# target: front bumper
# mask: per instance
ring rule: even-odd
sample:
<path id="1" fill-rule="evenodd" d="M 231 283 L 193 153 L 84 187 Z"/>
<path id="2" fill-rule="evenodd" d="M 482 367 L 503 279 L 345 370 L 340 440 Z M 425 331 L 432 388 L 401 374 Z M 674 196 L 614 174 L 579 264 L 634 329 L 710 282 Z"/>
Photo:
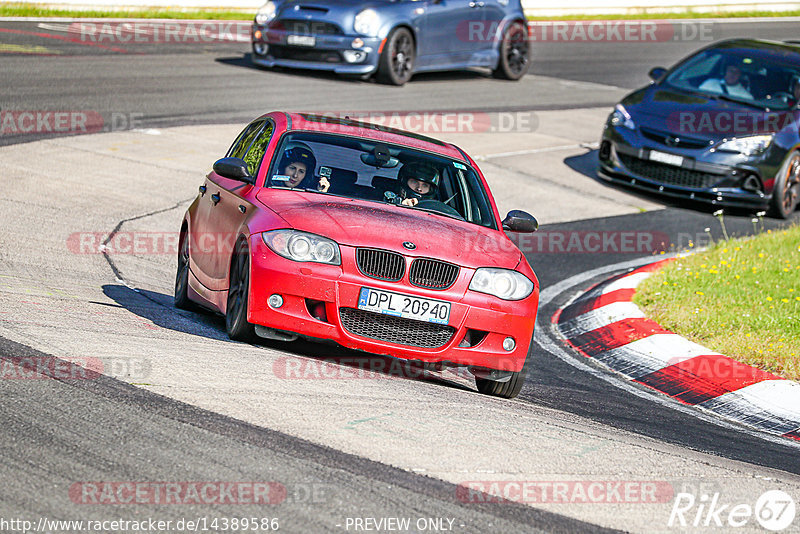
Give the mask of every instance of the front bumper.
<path id="1" fill-rule="evenodd" d="M 706 160 L 700 150 L 682 150 L 653 143 L 643 143 L 638 139 L 631 139 L 635 134 L 607 124 L 600 143 L 598 176 L 602 179 L 641 190 L 669 197 L 693 200 L 714 205 L 750 209 L 765 209 L 769 203 L 769 195 L 765 193 L 765 185 L 771 185 L 771 178 L 765 180 L 764 169 L 741 157 L 726 161 L 724 156 L 717 154 L 714 160 Z M 650 156 L 651 150 L 681 156 L 683 160 L 681 167 L 652 160 Z M 757 190 L 748 190 L 743 187 L 746 178 L 755 179 L 759 185 Z"/>
<path id="2" fill-rule="evenodd" d="M 261 244 L 260 233 L 251 237 L 251 250 L 259 251 L 252 257 L 250 299 L 248 319 L 251 323 L 316 339 L 333 341 L 347 348 L 414 361 L 452 366 L 470 366 L 507 371 L 520 371 L 530 348 L 538 303 L 538 287 L 528 298 L 514 302 L 507 302 L 488 295 L 468 291 L 464 293 L 452 289 L 441 291 L 426 290 L 401 283 L 391 283 L 348 272 L 340 266 L 294 262 L 276 255 Z M 349 331 L 343 323 L 343 310 L 352 316 L 354 310 L 361 315 L 370 313 L 356 310 L 360 289 L 364 286 L 452 302 L 448 328 L 453 331 L 440 346 L 427 348 L 368 337 L 353 331 L 352 320 Z M 340 246 L 343 265 L 355 265 L 355 248 Z M 420 321 L 402 320 L 405 327 L 415 330 L 409 337 L 423 335 L 419 331 L 431 325 Z M 275 310 L 267 305 L 267 298 L 274 293 L 281 294 L 285 303 Z M 465 278 L 467 285 L 474 271 L 462 267 L 459 279 L 453 287 L 462 286 Z M 324 305 L 326 320 L 316 318 L 309 307 Z M 509 336 L 515 338 L 516 346 L 511 352 L 502 348 L 503 340 Z M 488 332 L 478 343 L 470 345 L 469 341 L 476 339 L 476 332 Z M 376 323 L 388 316 L 373 314 Z"/>
<path id="3" fill-rule="evenodd" d="M 291 33 L 254 24 L 251 33 L 253 47 L 252 62 L 263 67 L 281 67 L 331 71 L 342 74 L 364 75 L 374 73 L 378 67 L 381 42 L 379 38 L 354 35 L 313 35 L 315 42 L 314 46 L 298 46 L 288 44 L 287 40 Z M 346 56 L 357 52 L 361 53 L 363 58 L 353 62 L 347 61 Z M 266 46 L 266 53 L 259 54 L 257 45 Z M 353 45 L 355 40 L 360 40 L 362 44 L 357 47 Z"/>

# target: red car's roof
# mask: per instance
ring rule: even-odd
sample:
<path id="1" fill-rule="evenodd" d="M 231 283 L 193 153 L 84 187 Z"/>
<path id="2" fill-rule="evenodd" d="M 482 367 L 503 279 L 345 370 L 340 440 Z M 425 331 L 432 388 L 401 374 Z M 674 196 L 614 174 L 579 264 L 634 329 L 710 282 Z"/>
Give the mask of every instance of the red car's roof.
<path id="1" fill-rule="evenodd" d="M 302 113 L 286 113 L 289 120 L 289 126 L 286 130 L 306 130 L 335 133 L 367 138 L 382 141 L 388 143 L 402 145 L 440 154 L 461 161 L 467 161 L 460 149 L 453 145 L 436 139 L 415 133 L 351 119 Z"/>

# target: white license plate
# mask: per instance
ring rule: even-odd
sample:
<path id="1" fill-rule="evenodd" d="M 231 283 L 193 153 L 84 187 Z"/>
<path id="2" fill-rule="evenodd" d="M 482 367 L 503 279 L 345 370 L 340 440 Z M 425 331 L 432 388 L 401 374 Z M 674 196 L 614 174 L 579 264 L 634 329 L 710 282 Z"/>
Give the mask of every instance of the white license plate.
<path id="1" fill-rule="evenodd" d="M 649 154 L 649 159 L 651 160 L 660 162 L 675 166 L 681 166 L 683 162 L 683 157 L 657 151 L 651 150 Z"/>
<path id="2" fill-rule="evenodd" d="M 362 310 L 416 320 L 441 324 L 447 324 L 449 319 L 450 303 L 364 287 L 361 289 L 358 304 L 358 308 Z"/>
<path id="3" fill-rule="evenodd" d="M 315 36 L 295 35 L 288 35 L 287 38 L 287 44 L 291 45 L 312 47 L 315 46 Z"/>

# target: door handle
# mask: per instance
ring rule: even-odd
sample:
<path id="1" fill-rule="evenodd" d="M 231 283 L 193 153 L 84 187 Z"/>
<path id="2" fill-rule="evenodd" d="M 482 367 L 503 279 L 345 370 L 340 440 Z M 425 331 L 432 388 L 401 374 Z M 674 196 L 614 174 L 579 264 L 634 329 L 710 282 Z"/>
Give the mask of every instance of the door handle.
<path id="1" fill-rule="evenodd" d="M 220 202 L 221 198 L 219 193 L 216 193 L 211 195 L 211 199 L 213 204 L 216 205 Z"/>
<path id="2" fill-rule="evenodd" d="M 243 205 L 239 205 L 238 207 L 239 211 L 243 214 L 245 213 L 247 208 Z"/>
<path id="3" fill-rule="evenodd" d="M 199 186 L 199 191 L 202 197 L 206 193 L 207 189 L 208 188 L 204 185 L 200 185 L 202 186 Z"/>

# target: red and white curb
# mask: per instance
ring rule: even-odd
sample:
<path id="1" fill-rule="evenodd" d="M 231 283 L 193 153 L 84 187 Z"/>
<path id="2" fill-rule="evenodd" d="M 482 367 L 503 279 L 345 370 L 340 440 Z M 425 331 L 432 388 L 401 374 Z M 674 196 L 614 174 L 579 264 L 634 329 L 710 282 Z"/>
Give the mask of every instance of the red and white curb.
<path id="1" fill-rule="evenodd" d="M 636 287 L 667 261 L 663 259 L 600 283 L 555 313 L 552 320 L 557 330 L 573 348 L 582 354 L 623 375 L 630 380 L 666 394 L 684 404 L 701 407 L 721 416 L 769 433 L 800 440 L 800 384 L 749 366 L 703 347 L 665 329 L 650 319 L 631 301 Z"/>

